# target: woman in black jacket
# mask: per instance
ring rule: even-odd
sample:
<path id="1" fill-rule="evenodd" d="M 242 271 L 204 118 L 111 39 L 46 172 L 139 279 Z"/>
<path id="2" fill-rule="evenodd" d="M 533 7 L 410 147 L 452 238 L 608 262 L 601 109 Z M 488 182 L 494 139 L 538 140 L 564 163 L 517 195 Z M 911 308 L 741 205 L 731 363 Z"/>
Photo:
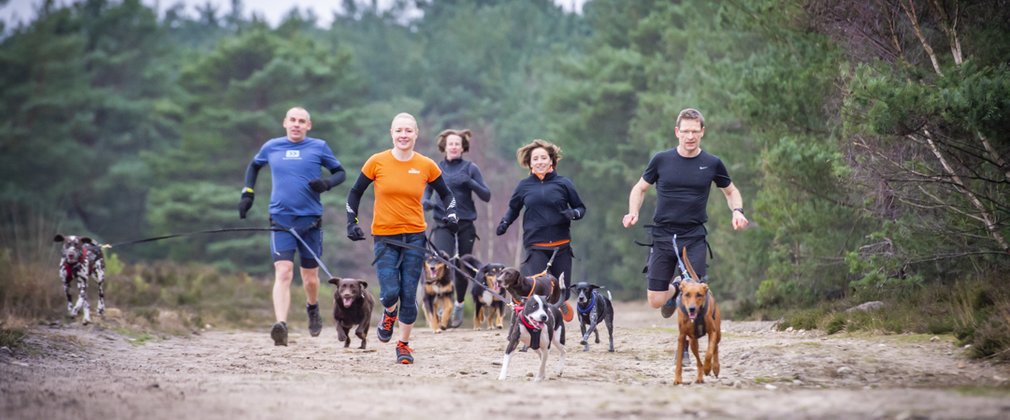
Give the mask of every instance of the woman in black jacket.
<path id="1" fill-rule="evenodd" d="M 435 247 L 451 256 L 456 257 L 472 253 L 476 237 L 474 222 L 477 216 L 476 208 L 473 198 L 474 193 L 483 201 L 488 202 L 491 196 L 490 190 L 485 183 L 479 167 L 471 161 L 463 159 L 462 155 L 470 150 L 471 130 L 457 130 L 447 129 L 438 134 L 437 143 L 439 151 L 445 154 L 445 159 L 437 163 L 442 171 L 442 175 L 457 202 L 456 208 L 459 219 L 459 230 L 455 236 L 442 222 L 445 215 L 444 207 L 432 193 L 434 189 L 430 186 L 425 190 L 424 207 L 433 211 L 434 221 L 430 234 Z M 462 325 L 463 305 L 469 281 L 465 278 L 450 270 L 455 279 L 454 284 L 456 299 L 449 326 L 454 329 Z"/>
<path id="2" fill-rule="evenodd" d="M 561 148 L 545 140 L 537 139 L 517 150 L 517 160 L 521 166 L 530 169 L 531 174 L 519 182 L 510 198 L 508 208 L 496 230 L 497 235 L 503 235 L 511 224 L 518 218 L 520 210 L 525 209 L 523 213 L 523 242 L 525 257 L 520 269 L 523 275 L 528 276 L 547 271 L 560 280 L 563 274 L 566 285 L 573 282 L 572 276 L 571 221 L 583 218 L 586 212 L 586 208 L 570 179 L 556 174 L 557 163 L 561 158 Z M 563 309 L 566 321 L 571 321 L 572 309 L 566 305 Z M 567 287 L 562 294 L 563 300 L 567 300 L 569 293 Z"/>

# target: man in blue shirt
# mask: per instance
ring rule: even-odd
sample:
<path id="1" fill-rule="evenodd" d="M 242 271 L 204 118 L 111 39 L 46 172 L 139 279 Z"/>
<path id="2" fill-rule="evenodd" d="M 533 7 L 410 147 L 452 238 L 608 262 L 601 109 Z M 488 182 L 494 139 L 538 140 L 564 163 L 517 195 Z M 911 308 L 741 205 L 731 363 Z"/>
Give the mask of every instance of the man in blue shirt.
<path id="1" fill-rule="evenodd" d="M 724 164 L 718 157 L 702 150 L 700 144 L 704 131 L 704 117 L 697 109 L 687 108 L 679 113 L 675 130 L 678 141 L 678 147 L 656 154 L 651 160 L 642 177 L 632 189 L 629 198 L 629 212 L 623 218 L 623 227 L 628 228 L 637 222 L 645 194 L 652 185 L 656 184 L 658 200 L 653 220 L 652 239 L 654 244 L 651 249 L 647 269 L 648 288 L 647 299 L 652 308 L 661 308 L 661 313 L 666 319 L 674 313 L 679 277 L 674 279 L 679 251 L 673 248 L 672 237 L 677 234 L 678 247 L 687 248 L 688 258 L 703 283 L 707 280 L 706 235 L 704 224 L 708 219 L 706 207 L 712 182 L 723 191 L 731 211 L 732 225 L 735 230 L 745 229 L 749 222 L 744 214 L 742 196 L 731 180 Z"/>
<path id="2" fill-rule="evenodd" d="M 253 158 L 246 170 L 245 183 L 238 208 L 240 218 L 244 219 L 253 202 L 255 185 L 258 172 L 264 165 L 270 165 L 272 186 L 269 209 L 271 226 L 285 230 L 271 232 L 271 252 L 275 269 L 275 280 L 272 295 L 276 321 L 271 330 L 271 335 L 276 345 L 287 345 L 288 329 L 286 320 L 290 304 L 290 288 L 293 277 L 294 256 L 296 249 L 300 257 L 300 273 L 306 293 L 310 335 L 314 337 L 320 334 L 322 327 L 317 298 L 319 286 L 318 264 L 313 255 L 322 257 L 322 234 L 320 226 L 323 209 L 320 199 L 320 194 L 343 182 L 347 175 L 325 140 L 305 137 L 312 125 L 309 113 L 304 108 L 296 107 L 288 110 L 282 124 L 288 135 L 267 141 Z M 332 175 L 321 179 L 320 167 L 326 167 Z M 294 229 L 306 244 L 298 240 L 288 229 Z"/>

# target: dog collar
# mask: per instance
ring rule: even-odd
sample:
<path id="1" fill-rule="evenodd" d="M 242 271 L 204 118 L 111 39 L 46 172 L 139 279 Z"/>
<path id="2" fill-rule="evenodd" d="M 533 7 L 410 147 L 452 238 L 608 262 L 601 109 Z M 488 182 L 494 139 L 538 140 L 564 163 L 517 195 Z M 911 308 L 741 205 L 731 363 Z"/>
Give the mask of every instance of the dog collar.
<path id="1" fill-rule="evenodd" d="M 586 315 L 590 314 L 593 309 L 595 306 L 597 299 L 597 294 L 594 290 L 592 293 L 592 300 L 587 308 L 583 310 L 582 307 L 577 305 L 578 309 L 581 314 Z"/>

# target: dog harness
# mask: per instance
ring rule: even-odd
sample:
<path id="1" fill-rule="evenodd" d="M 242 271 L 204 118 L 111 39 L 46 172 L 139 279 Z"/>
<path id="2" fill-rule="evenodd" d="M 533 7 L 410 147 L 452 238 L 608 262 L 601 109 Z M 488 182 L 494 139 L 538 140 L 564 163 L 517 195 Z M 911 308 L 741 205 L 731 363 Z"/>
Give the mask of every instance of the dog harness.
<path id="1" fill-rule="evenodd" d="M 542 276 L 547 275 L 547 271 L 531 276 L 524 277 L 533 281 L 533 285 L 530 291 L 526 297 L 528 299 L 532 297 L 536 289 L 536 284 L 535 280 Z M 546 296 L 550 296 L 555 286 L 553 279 L 548 283 L 550 283 L 550 289 L 547 291 Z M 518 305 L 521 303 L 521 300 L 513 298 L 513 305 L 520 309 L 523 307 Z"/>
<path id="2" fill-rule="evenodd" d="M 69 261 L 65 262 L 63 267 L 66 274 L 66 279 L 73 279 L 74 274 L 72 268 L 80 264 L 86 264 L 87 258 L 87 247 L 82 245 L 81 248 L 81 253 L 77 261 Z"/>
<path id="3" fill-rule="evenodd" d="M 531 337 L 530 342 L 530 348 L 536 350 L 540 348 L 540 339 L 542 331 L 541 329 L 537 328 L 528 322 L 525 317 L 521 314 L 524 307 L 523 305 L 515 305 L 514 308 L 516 317 L 527 330 L 530 334 Z"/>
<path id="4" fill-rule="evenodd" d="M 695 338 L 699 339 L 707 334 L 704 319 L 708 312 L 707 310 L 709 301 L 709 294 L 706 292 L 704 303 L 699 310 L 700 316 L 695 317 L 694 321 L 695 333 Z M 681 297 L 678 296 L 677 301 L 677 306 L 687 317 L 688 311 L 686 307 L 683 303 Z"/>

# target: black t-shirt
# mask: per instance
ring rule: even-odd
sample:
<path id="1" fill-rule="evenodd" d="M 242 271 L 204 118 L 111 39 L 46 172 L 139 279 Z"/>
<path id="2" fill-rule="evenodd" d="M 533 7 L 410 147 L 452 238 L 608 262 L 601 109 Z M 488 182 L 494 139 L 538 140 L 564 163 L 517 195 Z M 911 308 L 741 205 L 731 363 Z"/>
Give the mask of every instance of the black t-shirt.
<path id="1" fill-rule="evenodd" d="M 662 228 L 652 230 L 655 236 L 665 236 L 675 234 L 689 236 L 704 235 L 703 225 L 708 219 L 706 207 L 713 181 L 720 189 L 731 185 L 731 180 L 724 164 L 718 157 L 703 151 L 697 156 L 690 158 L 682 157 L 675 148 L 657 154 L 651 159 L 642 177 L 647 182 L 656 186 L 658 198 L 653 221 Z"/>

